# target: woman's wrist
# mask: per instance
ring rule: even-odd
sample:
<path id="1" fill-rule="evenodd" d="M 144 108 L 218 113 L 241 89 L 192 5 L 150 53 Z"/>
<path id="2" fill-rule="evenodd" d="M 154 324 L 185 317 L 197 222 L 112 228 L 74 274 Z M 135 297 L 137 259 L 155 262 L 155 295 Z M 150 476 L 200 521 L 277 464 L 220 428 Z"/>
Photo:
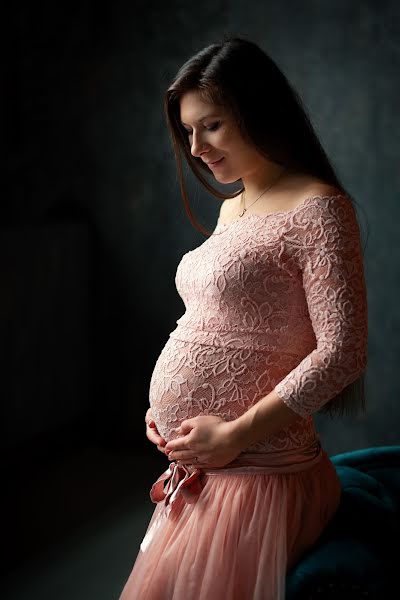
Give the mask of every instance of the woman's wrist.
<path id="1" fill-rule="evenodd" d="M 231 421 L 231 436 L 232 444 L 242 450 L 279 431 L 286 427 L 299 418 L 299 415 L 287 406 L 274 389 L 268 394 L 262 398 L 235 420 Z"/>
<path id="2" fill-rule="evenodd" d="M 232 446 L 238 450 L 238 452 L 241 452 L 252 443 L 249 439 L 249 426 L 246 420 L 242 414 L 241 416 L 233 420 L 228 422 L 230 429 L 230 441 Z"/>

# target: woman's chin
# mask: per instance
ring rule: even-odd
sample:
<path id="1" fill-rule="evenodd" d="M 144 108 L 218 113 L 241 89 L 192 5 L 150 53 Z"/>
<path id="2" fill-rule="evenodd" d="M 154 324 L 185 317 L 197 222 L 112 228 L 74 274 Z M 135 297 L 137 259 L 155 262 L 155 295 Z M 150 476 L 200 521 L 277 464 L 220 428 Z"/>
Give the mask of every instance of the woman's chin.
<path id="1" fill-rule="evenodd" d="M 224 184 L 228 184 L 237 182 L 238 180 L 237 178 L 226 176 L 228 175 L 218 174 L 214 174 L 214 178 L 220 183 Z"/>

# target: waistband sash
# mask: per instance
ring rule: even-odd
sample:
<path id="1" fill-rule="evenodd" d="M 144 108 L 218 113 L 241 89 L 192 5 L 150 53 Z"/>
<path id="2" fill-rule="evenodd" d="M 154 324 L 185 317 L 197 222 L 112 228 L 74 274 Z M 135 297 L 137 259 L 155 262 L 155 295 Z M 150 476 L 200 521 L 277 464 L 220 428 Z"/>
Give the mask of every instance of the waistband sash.
<path id="1" fill-rule="evenodd" d="M 290 473 L 307 470 L 319 462 L 325 454 L 320 442 L 318 433 L 316 440 L 309 446 L 299 449 L 293 449 L 268 453 L 242 453 L 235 459 L 221 468 L 201 468 L 191 464 L 181 464 L 179 460 L 171 462 L 168 468 L 156 481 L 152 486 L 150 493 L 152 502 L 157 503 L 164 501 L 163 517 L 168 517 L 173 505 L 179 498 L 189 504 L 196 502 L 204 486 L 204 475 L 239 474 L 257 474 Z M 160 524 L 161 513 L 146 533 L 140 547 L 143 552 L 153 537 L 156 530 Z"/>
<path id="2" fill-rule="evenodd" d="M 169 507 L 168 513 L 171 506 L 180 494 L 187 503 L 195 502 L 203 487 L 201 476 L 205 474 L 210 475 L 233 474 L 253 474 L 288 473 L 301 471 L 313 467 L 322 457 L 323 451 L 318 434 L 317 439 L 310 445 L 301 449 L 292 449 L 267 453 L 242 453 L 232 461 L 221 468 L 204 468 L 198 467 L 194 464 L 184 464 L 177 460 L 171 462 L 168 468 L 156 481 L 152 486 L 150 493 L 151 499 L 154 503 L 164 501 L 166 507 Z"/>

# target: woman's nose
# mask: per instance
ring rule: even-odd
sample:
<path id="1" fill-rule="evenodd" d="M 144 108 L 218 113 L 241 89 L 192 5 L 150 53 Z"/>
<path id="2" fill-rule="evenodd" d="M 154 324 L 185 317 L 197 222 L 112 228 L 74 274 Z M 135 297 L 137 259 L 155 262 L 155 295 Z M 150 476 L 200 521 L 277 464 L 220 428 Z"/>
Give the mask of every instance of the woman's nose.
<path id="1" fill-rule="evenodd" d="M 195 135 L 193 133 L 191 148 L 191 154 L 198 157 L 203 150 L 204 152 L 205 146 L 204 142 L 201 137 L 202 136 Z"/>

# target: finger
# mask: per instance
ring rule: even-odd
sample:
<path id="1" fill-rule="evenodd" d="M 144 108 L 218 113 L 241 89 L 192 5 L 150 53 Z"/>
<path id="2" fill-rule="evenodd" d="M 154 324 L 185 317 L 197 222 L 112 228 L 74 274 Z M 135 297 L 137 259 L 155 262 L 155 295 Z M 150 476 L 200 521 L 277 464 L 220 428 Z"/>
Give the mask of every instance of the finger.
<path id="1" fill-rule="evenodd" d="M 163 439 L 159 437 L 155 438 L 150 438 L 152 437 L 147 436 L 150 442 L 151 442 L 154 444 L 164 448 L 165 451 L 165 442 Z"/>
<path id="2" fill-rule="evenodd" d="M 150 421 L 150 423 L 146 423 L 146 428 L 147 428 L 153 431 L 159 435 L 159 433 L 156 425 L 154 421 Z"/>
<path id="3" fill-rule="evenodd" d="M 189 441 L 187 439 L 185 442 L 183 438 L 176 438 L 178 439 L 171 440 L 168 442 L 166 448 L 167 452 L 174 451 L 183 451 L 188 450 Z"/>
<path id="4" fill-rule="evenodd" d="M 159 445 L 165 446 L 166 442 L 160 435 L 153 430 L 147 428 L 146 433 L 148 439 L 152 442 Z"/>
<path id="5" fill-rule="evenodd" d="M 190 465 L 194 467 L 201 468 L 207 468 L 207 465 L 198 460 L 196 462 L 195 458 L 189 458 L 187 459 L 172 459 L 175 461 L 179 464 L 184 465 Z"/>
<path id="6" fill-rule="evenodd" d="M 195 462 L 196 456 L 198 456 L 193 453 L 193 450 L 181 451 L 176 450 L 176 451 L 169 452 L 168 456 L 169 460 L 178 460 L 182 462 L 188 463 Z"/>
<path id="7" fill-rule="evenodd" d="M 158 435 L 160 435 L 158 431 L 157 427 L 154 421 L 150 421 L 150 423 L 146 423 L 146 429 L 151 431 L 157 434 Z"/>

